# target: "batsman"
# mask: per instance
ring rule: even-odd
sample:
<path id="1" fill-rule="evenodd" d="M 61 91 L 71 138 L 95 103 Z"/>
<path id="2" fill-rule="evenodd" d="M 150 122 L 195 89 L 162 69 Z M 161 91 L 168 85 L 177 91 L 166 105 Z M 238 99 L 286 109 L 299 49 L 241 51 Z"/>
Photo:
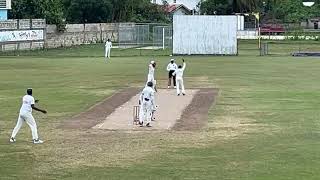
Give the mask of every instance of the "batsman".
<path id="1" fill-rule="evenodd" d="M 140 95 L 139 102 L 140 108 L 139 117 L 139 121 L 140 127 L 143 127 L 144 125 L 147 127 L 152 127 L 151 124 L 150 124 L 153 118 L 153 114 L 155 111 L 155 106 L 154 95 L 155 91 L 153 88 L 154 85 L 153 82 L 148 82 L 146 87 L 145 87 Z"/>

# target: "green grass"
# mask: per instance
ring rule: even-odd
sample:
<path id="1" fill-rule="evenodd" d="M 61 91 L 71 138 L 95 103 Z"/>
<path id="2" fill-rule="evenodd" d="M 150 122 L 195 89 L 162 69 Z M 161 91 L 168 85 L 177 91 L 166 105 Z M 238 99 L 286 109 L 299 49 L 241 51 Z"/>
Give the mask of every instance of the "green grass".
<path id="1" fill-rule="evenodd" d="M 239 44 L 242 48 L 238 57 L 185 57 L 189 66 L 185 73 L 186 87 L 215 87 L 221 90 L 215 106 L 210 109 L 208 127 L 199 132 L 170 132 L 134 133 L 87 130 L 67 130 L 58 128 L 62 122 L 122 88 L 145 84 L 146 64 L 152 56 L 118 57 L 112 58 L 111 63 L 105 64 L 102 57 L 96 56 L 102 50 L 93 46 L 86 46 L 78 48 L 31 52 L 25 56 L 13 57 L 1 57 L 0 65 L 0 179 L 149 179 L 233 179 L 258 180 L 281 179 L 285 180 L 320 179 L 320 155 L 320 130 L 320 83 L 319 58 L 297 58 L 285 56 L 258 57 L 253 44 Z M 36 147 L 30 143 L 31 135 L 26 125 L 18 135 L 17 144 L 9 144 L 8 140 L 15 123 L 20 105 L 20 99 L 27 87 L 34 87 L 34 96 L 40 100 L 40 106 L 48 110 L 48 115 L 34 113 L 39 126 L 39 133 L 47 143 Z M 166 73 L 164 69 L 169 59 L 167 56 L 158 56 L 157 78 L 161 86 L 165 86 Z M 115 51 L 115 56 L 123 56 L 120 51 Z"/>

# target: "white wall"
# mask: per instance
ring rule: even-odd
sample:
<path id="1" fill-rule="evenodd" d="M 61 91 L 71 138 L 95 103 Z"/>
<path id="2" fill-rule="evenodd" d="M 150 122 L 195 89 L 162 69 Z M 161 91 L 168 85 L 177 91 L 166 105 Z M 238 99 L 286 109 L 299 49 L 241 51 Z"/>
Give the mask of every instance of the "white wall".
<path id="1" fill-rule="evenodd" d="M 237 16 L 182 16 L 178 15 L 173 17 L 173 53 L 176 54 L 202 55 L 206 54 L 211 55 L 237 55 Z"/>

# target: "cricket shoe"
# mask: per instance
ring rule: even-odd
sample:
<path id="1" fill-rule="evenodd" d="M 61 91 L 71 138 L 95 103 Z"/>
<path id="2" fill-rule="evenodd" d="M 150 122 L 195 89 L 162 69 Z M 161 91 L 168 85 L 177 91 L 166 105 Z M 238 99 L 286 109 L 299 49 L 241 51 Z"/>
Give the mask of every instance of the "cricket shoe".
<path id="1" fill-rule="evenodd" d="M 152 127 L 152 124 L 151 126 L 149 122 L 146 126 L 147 127 Z"/>
<path id="2" fill-rule="evenodd" d="M 170 86 L 168 86 L 168 89 L 170 89 Z"/>
<path id="3" fill-rule="evenodd" d="M 45 142 L 39 139 L 36 140 L 33 140 L 33 143 L 36 144 L 41 144 Z"/>
<path id="4" fill-rule="evenodd" d="M 9 141 L 12 143 L 15 143 L 16 141 L 16 139 L 12 137 L 11 137 Z"/>
<path id="5" fill-rule="evenodd" d="M 184 96 L 187 94 L 183 93 L 183 97 Z"/>
<path id="6" fill-rule="evenodd" d="M 180 94 L 177 94 L 177 96 L 180 96 Z"/>
<path id="7" fill-rule="evenodd" d="M 139 122 L 140 127 L 143 127 L 143 122 Z"/>

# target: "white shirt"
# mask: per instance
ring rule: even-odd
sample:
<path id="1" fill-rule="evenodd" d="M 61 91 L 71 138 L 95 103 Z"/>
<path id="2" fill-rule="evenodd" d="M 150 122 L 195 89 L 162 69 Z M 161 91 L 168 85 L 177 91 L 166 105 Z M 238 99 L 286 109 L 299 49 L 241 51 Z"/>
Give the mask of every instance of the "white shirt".
<path id="1" fill-rule="evenodd" d="M 167 71 L 175 71 L 178 67 L 176 63 L 169 63 L 167 67 Z"/>
<path id="2" fill-rule="evenodd" d="M 176 75 L 176 79 L 183 79 L 183 77 L 184 71 L 186 67 L 186 63 L 183 63 L 183 67 L 179 69 L 179 68 L 176 70 L 175 71 L 173 74 L 174 75 Z"/>
<path id="3" fill-rule="evenodd" d="M 149 64 L 149 69 L 148 76 L 150 76 L 154 77 L 154 73 L 155 69 L 152 64 Z"/>
<path id="4" fill-rule="evenodd" d="M 20 113 L 31 113 L 32 111 L 32 107 L 30 106 L 35 104 L 35 101 L 33 97 L 29 95 L 25 95 L 22 99 L 22 105 L 20 109 Z"/>
<path id="5" fill-rule="evenodd" d="M 143 90 L 140 96 L 140 98 L 141 104 L 144 100 L 145 102 L 145 99 L 149 99 L 149 102 L 150 100 L 153 105 L 154 101 L 154 94 L 155 92 L 153 88 L 148 86 L 146 86 Z"/>
<path id="6" fill-rule="evenodd" d="M 108 48 L 112 48 L 112 42 L 111 41 L 109 42 L 108 40 L 105 44 L 105 47 Z"/>

